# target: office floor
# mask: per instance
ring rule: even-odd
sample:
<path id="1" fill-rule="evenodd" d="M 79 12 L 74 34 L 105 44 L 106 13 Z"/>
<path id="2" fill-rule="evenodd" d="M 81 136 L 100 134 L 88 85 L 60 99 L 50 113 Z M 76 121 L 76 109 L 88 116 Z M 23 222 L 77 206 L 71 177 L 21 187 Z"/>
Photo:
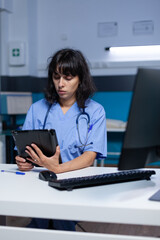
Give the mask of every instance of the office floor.
<path id="1" fill-rule="evenodd" d="M 84 231 L 86 232 L 101 233 L 116 234 L 125 235 L 144 236 L 160 237 L 160 227 L 158 226 L 149 226 L 141 225 L 143 226 L 138 225 L 120 224 L 104 223 L 88 222 L 79 222 L 77 226 L 76 227 L 76 231 L 80 231 L 80 232 Z M 30 218 L 14 217 L 7 217 L 6 224 L 7 222 L 7 226 L 11 226 L 24 227 L 29 223 L 31 219 Z"/>

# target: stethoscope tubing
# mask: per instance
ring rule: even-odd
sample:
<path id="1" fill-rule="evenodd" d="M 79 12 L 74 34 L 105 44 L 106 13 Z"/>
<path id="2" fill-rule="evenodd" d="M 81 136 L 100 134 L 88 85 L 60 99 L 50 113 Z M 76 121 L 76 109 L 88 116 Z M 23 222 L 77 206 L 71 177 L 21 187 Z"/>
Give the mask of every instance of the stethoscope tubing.
<path id="1" fill-rule="evenodd" d="M 52 104 L 50 103 L 46 113 L 43 125 L 43 131 L 45 128 L 46 124 L 50 110 L 52 106 Z"/>
<path id="2" fill-rule="evenodd" d="M 82 111 L 82 112 L 79 113 L 76 119 L 76 124 L 78 135 L 78 136 L 81 146 L 77 146 L 78 148 L 83 147 L 85 147 L 87 143 L 89 130 L 90 126 L 90 117 L 88 113 L 86 113 L 84 107 Z M 87 123 L 87 129 L 85 142 L 83 143 L 80 136 L 79 126 L 79 122 L 80 118 L 83 114 L 84 115 L 88 118 L 86 119 Z"/>
<path id="3" fill-rule="evenodd" d="M 94 143 L 92 143 L 92 142 L 88 144 L 87 145 L 88 135 L 92 128 L 92 125 L 90 125 L 90 117 L 88 113 L 84 111 L 86 110 L 83 107 L 82 112 L 79 113 L 76 119 L 76 124 L 78 135 L 79 141 L 81 145 L 82 146 L 74 146 L 78 148 L 79 148 L 87 146 Z M 87 123 L 87 130 L 85 142 L 83 143 L 80 136 L 79 126 L 79 122 L 80 118 L 83 114 L 84 115 L 88 118 L 86 119 Z M 52 106 L 52 104 L 49 104 L 49 106 L 46 113 L 44 120 L 43 127 L 44 130 L 46 125 L 46 124 L 50 110 Z"/>

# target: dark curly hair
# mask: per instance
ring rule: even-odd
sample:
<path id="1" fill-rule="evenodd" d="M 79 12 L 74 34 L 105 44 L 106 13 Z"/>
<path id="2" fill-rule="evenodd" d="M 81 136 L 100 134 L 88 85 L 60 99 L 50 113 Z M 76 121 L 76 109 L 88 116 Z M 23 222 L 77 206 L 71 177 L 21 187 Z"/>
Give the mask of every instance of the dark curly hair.
<path id="1" fill-rule="evenodd" d="M 78 76 L 80 81 L 76 94 L 76 99 L 77 103 L 80 108 L 85 108 L 85 102 L 89 97 L 93 95 L 96 90 L 94 83 L 90 74 L 89 68 L 87 63 L 83 55 L 79 50 L 75 50 L 67 48 L 68 49 L 62 49 L 56 52 L 51 58 L 51 60 L 48 66 L 48 84 L 45 93 L 45 97 L 48 102 L 52 104 L 59 101 L 59 97 L 56 91 L 53 81 L 53 74 L 57 72 L 57 71 L 64 75 L 67 75 Z"/>

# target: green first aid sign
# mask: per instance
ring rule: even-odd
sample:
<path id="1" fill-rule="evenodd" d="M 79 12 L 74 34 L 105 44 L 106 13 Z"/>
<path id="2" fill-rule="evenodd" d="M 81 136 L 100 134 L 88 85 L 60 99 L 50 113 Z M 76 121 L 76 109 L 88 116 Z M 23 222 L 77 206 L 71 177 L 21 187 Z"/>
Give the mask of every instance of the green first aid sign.
<path id="1" fill-rule="evenodd" d="M 12 56 L 15 57 L 19 57 L 20 55 L 20 49 L 18 48 L 13 48 L 12 51 Z"/>

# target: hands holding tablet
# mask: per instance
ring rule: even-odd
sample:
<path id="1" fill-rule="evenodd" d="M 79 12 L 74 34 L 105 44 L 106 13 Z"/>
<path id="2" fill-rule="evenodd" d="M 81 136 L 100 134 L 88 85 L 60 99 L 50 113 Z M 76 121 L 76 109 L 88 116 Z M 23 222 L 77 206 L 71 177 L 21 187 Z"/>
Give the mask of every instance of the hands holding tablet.
<path id="1" fill-rule="evenodd" d="M 35 144 L 31 144 L 31 146 L 26 146 L 26 150 L 24 151 L 30 156 L 25 159 L 19 156 L 16 156 L 16 162 L 18 166 L 19 170 L 24 171 L 30 170 L 33 168 L 33 164 L 31 163 L 36 163 L 37 165 L 42 166 L 57 173 L 58 171 L 59 166 L 60 148 L 59 146 L 56 147 L 56 151 L 54 155 L 50 157 L 45 156 L 38 146 Z M 31 162 L 28 162 L 29 161 Z"/>
<path id="2" fill-rule="evenodd" d="M 25 158 L 23 158 L 18 155 L 18 156 L 15 157 L 16 162 L 18 167 L 20 171 L 28 171 L 32 169 L 34 167 L 32 163 L 27 162 Z"/>
<path id="3" fill-rule="evenodd" d="M 47 129 L 43 130 L 32 130 L 12 131 L 12 135 L 15 142 L 15 144 L 17 148 L 18 156 L 16 156 L 16 162 L 20 171 L 27 171 L 31 170 L 34 166 L 42 166 L 52 171 L 54 170 L 57 172 L 60 164 L 58 163 L 61 163 L 60 148 L 58 145 L 58 143 L 56 135 L 56 131 L 53 129 Z"/>

